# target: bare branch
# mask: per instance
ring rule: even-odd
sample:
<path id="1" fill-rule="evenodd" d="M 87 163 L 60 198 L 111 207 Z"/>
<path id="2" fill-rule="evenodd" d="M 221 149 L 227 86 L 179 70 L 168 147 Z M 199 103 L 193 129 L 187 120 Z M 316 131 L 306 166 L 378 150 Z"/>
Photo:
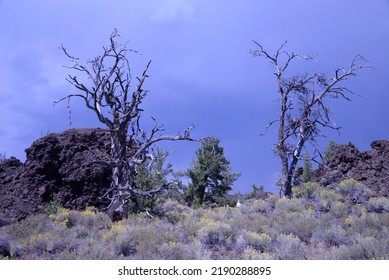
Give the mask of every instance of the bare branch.
<path id="1" fill-rule="evenodd" d="M 140 53 L 134 50 L 127 48 L 126 44 L 122 45 L 117 42 L 119 35 L 115 28 L 109 38 L 109 45 L 103 47 L 102 54 L 88 61 L 85 65 L 81 63 L 79 58 L 72 56 L 62 44 L 60 48 L 71 63 L 67 68 L 80 74 L 90 82 L 84 83 L 75 75 L 69 74 L 66 80 L 79 92 L 75 94 L 69 94 L 53 104 L 76 97 L 84 100 L 86 107 L 95 112 L 100 122 L 108 127 L 111 139 L 111 159 L 98 159 L 95 163 L 107 165 L 112 169 L 111 185 L 103 197 L 107 197 L 111 200 L 107 210 L 112 220 L 116 220 L 115 215 L 119 213 L 121 218 L 125 218 L 128 214 L 127 208 L 129 199 L 136 199 L 133 195 L 154 195 L 158 190 L 146 192 L 139 190 L 134 184 L 137 167 L 147 160 L 151 146 L 160 141 L 176 141 L 180 140 L 195 141 L 189 134 L 193 126 L 186 129 L 181 133 L 174 136 L 163 136 L 164 127 L 156 122 L 148 135 L 140 128 L 141 104 L 149 92 L 143 88 L 151 62 L 149 59 L 140 77 L 136 78 L 137 83 L 131 93 L 131 85 L 132 79 L 130 65 L 127 56 L 129 52 Z"/>
<path id="2" fill-rule="evenodd" d="M 325 104 L 325 98 L 339 98 L 347 100 L 351 100 L 350 95 L 356 94 L 346 87 L 341 85 L 342 82 L 357 75 L 357 71 L 364 68 L 370 68 L 370 66 L 365 64 L 366 60 L 362 55 L 358 54 L 353 58 L 349 68 L 340 67 L 336 69 L 332 79 L 328 79 L 324 74 L 318 73 L 288 76 L 285 75 L 291 63 L 297 58 L 301 58 L 305 60 L 312 60 L 313 56 L 307 56 L 297 53 L 289 53 L 284 50 L 286 42 L 281 45 L 274 54 L 268 53 L 259 42 L 253 41 L 256 48 L 249 51 L 255 57 L 263 57 L 274 65 L 276 80 L 280 97 L 279 101 L 280 105 L 279 118 L 270 122 L 262 135 L 264 135 L 267 131 L 274 123 L 278 123 L 278 140 L 275 146 L 275 150 L 281 161 L 282 167 L 282 177 L 284 180 L 282 188 L 285 192 L 285 196 L 291 196 L 291 184 L 297 166 L 297 162 L 301 159 L 300 154 L 306 142 L 311 143 L 318 152 L 315 142 L 315 138 L 324 136 L 319 129 L 326 128 L 339 131 L 341 127 L 336 125 L 330 118 L 330 110 Z M 297 97 L 298 102 L 294 102 L 294 97 Z"/>
<path id="3" fill-rule="evenodd" d="M 173 186 L 177 186 L 178 184 L 177 180 L 173 180 L 175 181 L 168 182 L 158 187 L 148 191 L 144 191 L 137 189 L 133 189 L 132 192 L 137 195 L 144 196 L 150 196 L 161 193 L 167 189 L 171 188 Z"/>
<path id="4" fill-rule="evenodd" d="M 279 121 L 280 120 L 271 120 L 273 121 L 269 121 L 269 122 L 263 133 L 260 134 L 260 136 L 264 136 L 273 124 Z"/>

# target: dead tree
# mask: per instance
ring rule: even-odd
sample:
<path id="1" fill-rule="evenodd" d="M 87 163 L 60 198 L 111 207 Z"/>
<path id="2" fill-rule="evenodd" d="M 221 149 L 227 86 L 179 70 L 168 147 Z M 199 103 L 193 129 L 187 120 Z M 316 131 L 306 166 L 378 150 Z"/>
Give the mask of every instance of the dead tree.
<path id="1" fill-rule="evenodd" d="M 127 55 L 131 52 L 136 52 L 117 42 L 119 36 L 116 30 L 109 37 L 109 45 L 103 48 L 102 54 L 90 60 L 85 64 L 81 64 L 80 59 L 69 54 L 65 47 L 61 46 L 62 50 L 71 63 L 69 69 L 81 73 L 86 79 L 84 83 L 76 76 L 69 74 L 66 80 L 77 89 L 79 93 L 72 93 L 54 103 L 68 100 L 68 107 L 70 111 L 69 102 L 72 97 L 80 98 L 85 102 L 85 106 L 96 114 L 99 121 L 107 127 L 110 134 L 111 144 L 111 151 L 110 158 L 96 160 L 96 164 L 104 164 L 112 168 L 112 175 L 111 184 L 103 198 L 108 198 L 110 203 L 106 210 L 112 221 L 128 218 L 128 202 L 132 200 L 137 201 L 136 196 L 148 196 L 156 194 L 176 183 L 172 181 L 150 191 L 143 191 L 134 184 L 137 168 L 148 159 L 153 157 L 151 151 L 154 144 L 160 141 L 168 140 L 173 141 L 182 140 L 193 141 L 189 133 L 193 126 L 173 136 L 163 135 L 164 128 L 154 120 L 154 126 L 149 133 L 141 129 L 140 122 L 142 109 L 140 105 L 148 93 L 143 87 L 151 61 L 148 62 L 141 76 L 137 78 L 135 87 L 133 87 L 129 61 Z"/>
<path id="2" fill-rule="evenodd" d="M 249 51 L 255 57 L 262 57 L 270 62 L 275 68 L 274 76 L 275 75 L 278 88 L 280 106 L 279 117 L 269 122 L 265 132 L 274 124 L 278 122 L 278 141 L 274 148 L 275 152 L 279 157 L 282 165 L 281 174 L 281 192 L 287 197 L 292 197 L 292 185 L 293 179 L 302 150 L 306 143 L 312 144 L 316 155 L 321 156 L 315 141 L 318 137 L 325 136 L 321 131 L 327 129 L 339 130 L 340 128 L 330 119 L 330 109 L 326 103 L 328 98 L 351 100 L 349 95 L 354 93 L 340 84 L 351 77 L 356 76 L 356 72 L 362 68 L 370 66 L 362 64 L 366 61 L 360 54 L 356 55 L 348 68 L 341 67 L 336 69 L 333 77 L 328 77 L 321 73 L 309 73 L 294 75 L 287 75 L 287 70 L 291 63 L 298 59 L 313 60 L 313 56 L 306 56 L 295 52 L 290 53 L 284 50 L 286 42 L 282 44 L 275 54 L 268 53 L 259 42 L 254 41 L 255 48 Z"/>

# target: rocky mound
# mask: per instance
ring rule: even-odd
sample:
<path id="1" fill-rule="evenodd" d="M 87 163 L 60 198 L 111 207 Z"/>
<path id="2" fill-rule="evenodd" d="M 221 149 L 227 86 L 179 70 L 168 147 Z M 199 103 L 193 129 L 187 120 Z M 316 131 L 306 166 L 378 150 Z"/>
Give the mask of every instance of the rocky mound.
<path id="1" fill-rule="evenodd" d="M 54 197 L 58 200 L 59 204 L 67 208 L 79 210 L 83 209 L 87 206 L 94 206 L 101 210 L 107 206 L 110 201 L 100 199 L 110 185 L 111 169 L 94 161 L 109 157 L 110 143 L 109 133 L 102 129 L 71 129 L 62 133 L 50 134 L 34 142 L 30 148 L 26 149 L 26 162 L 22 163 L 16 157 L 0 161 L 0 227 L 15 221 L 20 220 L 31 214 L 42 212 L 46 204 L 52 201 Z M 361 182 L 377 192 L 377 194 L 387 196 L 389 192 L 388 184 L 389 174 L 389 141 L 374 141 L 371 145 L 373 149 L 362 153 L 351 143 L 339 146 L 338 151 L 326 167 L 322 166 L 317 170 L 316 178 L 319 183 L 326 186 L 335 184 L 345 179 L 352 178 Z"/>
<path id="2" fill-rule="evenodd" d="M 378 195 L 389 196 L 389 140 L 382 140 L 380 141 L 373 141 L 371 144 L 372 150 L 361 152 L 351 143 L 339 146 L 335 155 L 326 166 L 328 167 L 320 166 L 316 173 L 317 182 L 325 186 L 335 184 L 345 179 L 352 178 L 362 183 L 378 193 Z"/>
<path id="3" fill-rule="evenodd" d="M 107 206 L 108 201 L 103 201 L 99 199 L 105 192 L 110 182 L 111 170 L 105 166 L 95 163 L 96 159 L 106 158 L 109 153 L 110 141 L 108 133 L 102 129 L 71 129 L 61 133 L 48 135 L 35 141 L 30 148 L 26 149 L 26 163 L 21 163 L 17 158 L 11 158 L 0 162 L 0 219 L 3 223 L 22 219 L 31 214 L 41 212 L 45 204 L 49 203 L 56 193 L 56 198 L 62 206 L 73 209 L 84 209 L 86 205 L 94 206 L 100 209 Z"/>

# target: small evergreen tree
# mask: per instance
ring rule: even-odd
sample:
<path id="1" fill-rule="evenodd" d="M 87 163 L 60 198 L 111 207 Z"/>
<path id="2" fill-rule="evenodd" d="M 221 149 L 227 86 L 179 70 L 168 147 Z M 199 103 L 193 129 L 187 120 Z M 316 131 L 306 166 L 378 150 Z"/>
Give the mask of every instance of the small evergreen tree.
<path id="1" fill-rule="evenodd" d="M 168 176 L 172 174 L 173 171 L 171 163 L 166 164 L 165 162 L 168 155 L 169 154 L 159 149 L 157 149 L 155 158 L 151 159 L 151 158 L 148 159 L 138 167 L 137 172 L 135 179 L 135 185 L 142 191 L 148 192 L 159 187 L 160 186 L 168 183 Z M 149 210 L 154 210 L 157 198 L 154 196 L 139 196 L 136 201 L 138 203 L 130 203 L 130 213 L 140 209 L 136 208 L 143 207 Z"/>
<path id="2" fill-rule="evenodd" d="M 335 142 L 336 141 L 331 140 L 328 145 L 325 149 L 324 152 L 323 162 L 326 166 L 328 164 L 337 152 L 338 149 L 340 145 Z"/>
<path id="3" fill-rule="evenodd" d="M 207 200 L 219 204 L 223 201 L 223 197 L 232 189 L 232 184 L 240 175 L 240 173 L 233 173 L 229 165 L 230 163 L 224 155 L 224 149 L 219 146 L 220 141 L 219 139 L 210 137 L 204 140 L 201 147 L 196 151 L 197 159 L 193 162 L 191 167 L 187 171 L 187 175 L 191 180 L 185 193 L 185 200 L 189 205 L 198 206 L 202 205 Z"/>
<path id="4" fill-rule="evenodd" d="M 264 186 L 260 185 L 258 186 L 255 184 L 253 184 L 252 187 L 252 191 L 244 196 L 245 199 L 253 199 L 251 198 L 259 199 L 265 196 L 266 196 L 266 192 L 264 190 Z"/>
<path id="5" fill-rule="evenodd" d="M 312 164 L 311 159 L 308 152 L 306 152 L 303 157 L 303 171 L 301 180 L 305 183 L 314 181 L 315 177 L 315 171 L 313 168 Z"/>

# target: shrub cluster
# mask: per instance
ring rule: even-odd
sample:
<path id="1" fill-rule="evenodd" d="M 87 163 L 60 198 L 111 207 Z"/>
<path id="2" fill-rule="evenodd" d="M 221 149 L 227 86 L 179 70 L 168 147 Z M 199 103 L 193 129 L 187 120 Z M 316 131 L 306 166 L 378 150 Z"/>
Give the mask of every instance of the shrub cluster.
<path id="1" fill-rule="evenodd" d="M 30 217 L 18 223 L 7 226 L 8 235 L 12 236 L 11 245 L 11 259 L 197 259 L 389 259 L 389 198 L 377 196 L 363 185 L 354 180 L 346 180 L 333 189 L 327 189 L 312 183 L 307 183 L 301 188 L 295 190 L 295 198 L 288 199 L 271 196 L 264 200 L 250 199 L 242 202 L 241 208 L 229 207 L 221 207 L 210 209 L 192 209 L 183 205 L 176 201 L 167 199 L 160 204 L 160 216 L 153 219 L 142 213 L 131 215 L 128 220 L 112 223 L 106 215 L 91 207 L 87 208 L 83 211 L 72 211 L 56 205 L 46 207 L 47 213 Z"/>

